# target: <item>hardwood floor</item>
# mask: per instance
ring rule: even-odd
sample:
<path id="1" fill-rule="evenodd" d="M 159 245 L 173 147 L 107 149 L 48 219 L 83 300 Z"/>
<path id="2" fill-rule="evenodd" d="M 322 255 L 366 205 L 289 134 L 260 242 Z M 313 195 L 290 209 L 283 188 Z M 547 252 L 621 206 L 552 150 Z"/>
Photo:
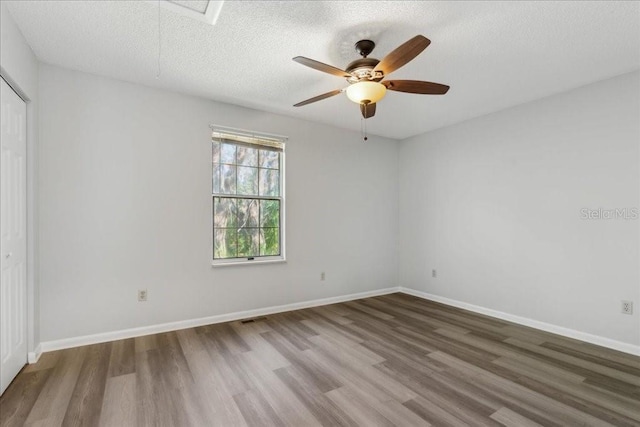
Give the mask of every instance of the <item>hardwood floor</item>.
<path id="1" fill-rule="evenodd" d="M 402 294 L 396 294 L 279 314 L 249 323 L 232 322 L 47 353 L 36 364 L 25 367 L 0 399 L 0 426 L 34 425 L 141 426 L 317 426 L 462 425 L 485 426 L 567 426 L 590 425 L 640 426 L 640 358 Z"/>

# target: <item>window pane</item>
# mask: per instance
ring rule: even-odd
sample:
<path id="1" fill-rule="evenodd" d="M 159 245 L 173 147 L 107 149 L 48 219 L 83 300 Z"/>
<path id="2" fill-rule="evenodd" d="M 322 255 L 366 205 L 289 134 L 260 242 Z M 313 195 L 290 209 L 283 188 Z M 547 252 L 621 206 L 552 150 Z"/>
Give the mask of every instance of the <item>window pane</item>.
<path id="1" fill-rule="evenodd" d="M 279 228 L 265 228 L 260 230 L 260 255 L 264 256 L 275 255 L 280 255 L 279 240 Z"/>
<path id="2" fill-rule="evenodd" d="M 236 166 L 224 164 L 220 166 L 221 174 L 220 193 L 225 194 L 236 194 Z"/>
<path id="3" fill-rule="evenodd" d="M 220 163 L 220 143 L 213 140 L 212 145 L 212 162 L 215 163 Z"/>
<path id="4" fill-rule="evenodd" d="M 214 228 L 214 258 L 233 258 L 237 256 L 237 233 L 235 228 L 231 229 L 224 229 Z"/>
<path id="5" fill-rule="evenodd" d="M 259 256 L 259 233 L 257 228 L 249 228 L 245 229 L 238 230 L 238 257 L 244 257 Z"/>
<path id="6" fill-rule="evenodd" d="M 272 169 L 260 169 L 260 177 L 259 181 L 260 185 L 260 196 L 279 196 L 279 171 Z"/>
<path id="7" fill-rule="evenodd" d="M 254 199 L 237 199 L 238 215 L 238 220 L 237 227 L 241 229 L 249 227 L 258 227 L 258 215 L 259 207 L 258 200 Z"/>
<path id="8" fill-rule="evenodd" d="M 279 227 L 280 225 L 279 219 L 280 213 L 280 201 L 276 200 L 260 200 L 260 227 Z"/>
<path id="9" fill-rule="evenodd" d="M 213 166 L 213 179 L 212 192 L 215 193 L 220 193 L 221 190 L 220 187 L 221 168 L 220 164 L 214 163 Z"/>
<path id="10" fill-rule="evenodd" d="M 220 155 L 222 163 L 235 164 L 236 162 L 236 145 L 232 144 L 222 143 L 221 146 L 221 150 Z"/>
<path id="11" fill-rule="evenodd" d="M 282 255 L 284 241 L 281 241 L 282 223 L 281 177 L 280 172 L 284 159 L 279 151 L 274 151 L 266 145 L 250 145 L 229 140 L 212 141 L 212 191 L 213 213 L 213 260 L 243 262 L 247 258 L 277 256 Z"/>
<path id="12" fill-rule="evenodd" d="M 279 169 L 279 152 L 275 151 L 265 150 L 260 150 L 260 167 L 263 168 Z"/>
<path id="13" fill-rule="evenodd" d="M 236 199 L 214 197 L 214 228 L 237 228 L 237 218 Z"/>
<path id="14" fill-rule="evenodd" d="M 258 166 L 258 149 L 238 146 L 237 149 L 237 164 L 242 165 L 256 167 Z"/>
<path id="15" fill-rule="evenodd" d="M 237 185 L 237 194 L 250 195 L 256 195 L 258 190 L 258 169 L 253 167 L 238 166 L 237 169 L 238 176 Z"/>

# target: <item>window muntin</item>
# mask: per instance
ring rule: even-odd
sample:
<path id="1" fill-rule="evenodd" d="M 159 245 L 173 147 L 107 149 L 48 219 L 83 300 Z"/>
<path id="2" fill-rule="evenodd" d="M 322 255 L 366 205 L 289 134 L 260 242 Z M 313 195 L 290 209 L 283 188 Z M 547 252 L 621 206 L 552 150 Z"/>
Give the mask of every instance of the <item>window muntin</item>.
<path id="1" fill-rule="evenodd" d="M 213 185 L 212 197 L 213 201 L 213 263 L 239 262 L 257 260 L 284 260 L 283 239 L 283 172 L 284 160 L 283 143 L 270 140 L 264 141 L 264 146 L 261 140 L 238 137 L 233 139 L 217 136 L 215 130 L 212 143 Z"/>

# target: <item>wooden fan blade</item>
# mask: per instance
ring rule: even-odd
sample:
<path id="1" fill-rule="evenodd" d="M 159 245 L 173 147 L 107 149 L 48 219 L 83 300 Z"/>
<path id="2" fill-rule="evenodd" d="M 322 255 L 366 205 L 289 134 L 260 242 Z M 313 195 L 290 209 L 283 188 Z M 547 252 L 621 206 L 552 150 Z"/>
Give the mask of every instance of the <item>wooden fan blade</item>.
<path id="1" fill-rule="evenodd" d="M 447 93 L 450 87 L 446 85 L 431 82 L 411 80 L 390 80 L 381 82 L 389 90 L 418 94 L 441 95 Z"/>
<path id="2" fill-rule="evenodd" d="M 366 104 L 360 104 L 360 109 L 363 117 L 366 119 L 374 116 L 376 111 L 376 103 L 370 103 Z"/>
<path id="3" fill-rule="evenodd" d="M 315 102 L 334 96 L 342 92 L 341 88 L 340 90 L 336 90 L 322 94 L 306 100 L 298 103 L 294 105 L 294 107 L 298 107 L 306 105 Z"/>
<path id="4" fill-rule="evenodd" d="M 417 35 L 400 46 L 387 55 L 378 63 L 374 69 L 374 71 L 382 71 L 386 75 L 387 75 L 401 67 L 413 59 L 430 45 L 430 40 L 421 35 Z"/>
<path id="5" fill-rule="evenodd" d="M 294 59 L 292 60 L 301 64 L 320 71 L 340 77 L 351 77 L 351 75 L 345 71 L 324 63 L 307 58 L 305 57 L 300 56 L 292 58 Z"/>

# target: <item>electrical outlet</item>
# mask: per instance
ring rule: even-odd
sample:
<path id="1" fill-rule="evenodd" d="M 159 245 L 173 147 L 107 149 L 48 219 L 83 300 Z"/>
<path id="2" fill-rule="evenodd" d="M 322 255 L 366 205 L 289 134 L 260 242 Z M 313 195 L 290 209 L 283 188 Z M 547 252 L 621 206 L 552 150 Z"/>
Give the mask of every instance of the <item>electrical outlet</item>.
<path id="1" fill-rule="evenodd" d="M 325 272 L 321 272 L 320 276 L 320 280 L 323 281 L 325 281 Z"/>
<path id="2" fill-rule="evenodd" d="M 632 315 L 633 313 L 633 302 L 631 301 L 623 301 L 625 300 L 621 301 L 621 311 L 623 314 L 627 314 Z"/>
<path id="3" fill-rule="evenodd" d="M 141 302 L 146 302 L 148 294 L 146 289 L 141 289 L 143 290 L 138 290 L 138 301 Z"/>
<path id="4" fill-rule="evenodd" d="M 433 269 L 432 272 L 432 276 L 433 278 L 437 278 L 437 273 L 436 269 Z"/>

